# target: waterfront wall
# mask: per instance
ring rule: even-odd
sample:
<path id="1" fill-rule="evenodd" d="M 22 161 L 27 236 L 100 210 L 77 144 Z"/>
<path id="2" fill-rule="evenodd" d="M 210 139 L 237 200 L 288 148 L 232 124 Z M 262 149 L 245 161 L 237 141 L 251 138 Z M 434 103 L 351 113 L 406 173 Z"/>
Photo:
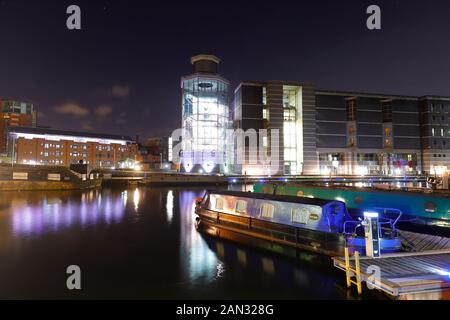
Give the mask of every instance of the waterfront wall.
<path id="1" fill-rule="evenodd" d="M 97 179 L 93 180 L 85 180 L 81 179 L 81 176 L 64 167 L 52 166 L 9 165 L 2 164 L 0 167 L 0 191 L 40 190 L 69 190 L 91 188 L 101 186 L 101 180 Z"/>
<path id="2" fill-rule="evenodd" d="M 71 190 L 82 189 L 79 183 L 66 182 L 44 181 L 0 181 L 0 191 L 17 191 L 52 190 Z"/>

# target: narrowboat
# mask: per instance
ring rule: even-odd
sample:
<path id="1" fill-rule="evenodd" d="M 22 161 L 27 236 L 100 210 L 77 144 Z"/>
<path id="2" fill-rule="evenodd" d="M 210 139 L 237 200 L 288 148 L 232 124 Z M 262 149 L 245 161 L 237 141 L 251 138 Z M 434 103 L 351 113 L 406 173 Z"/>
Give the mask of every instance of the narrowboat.
<path id="1" fill-rule="evenodd" d="M 450 193 L 438 190 L 434 191 L 429 189 L 407 188 L 400 189 L 387 185 L 376 187 L 362 187 L 335 185 L 326 185 L 291 183 L 256 183 L 254 186 L 254 192 L 266 194 L 287 195 L 301 197 L 318 198 L 330 200 L 337 200 L 345 202 L 350 214 L 354 217 L 361 216 L 364 211 L 376 211 L 385 215 L 385 217 L 395 219 L 399 216 L 399 222 L 425 226 L 450 227 Z"/>
<path id="2" fill-rule="evenodd" d="M 365 246 L 364 227 L 360 220 L 355 220 L 348 214 L 344 201 L 316 199 L 245 192 L 231 191 L 207 191 L 204 197 L 196 200 L 195 212 L 198 216 L 197 221 L 198 227 L 220 237 L 221 232 L 232 232 L 265 242 L 331 256 L 336 256 L 344 254 L 344 248 L 348 247 L 352 251 L 356 250 L 365 255 Z M 401 241 L 392 221 L 380 221 L 380 235 L 381 253 L 388 253 L 396 252 L 401 250 Z"/>

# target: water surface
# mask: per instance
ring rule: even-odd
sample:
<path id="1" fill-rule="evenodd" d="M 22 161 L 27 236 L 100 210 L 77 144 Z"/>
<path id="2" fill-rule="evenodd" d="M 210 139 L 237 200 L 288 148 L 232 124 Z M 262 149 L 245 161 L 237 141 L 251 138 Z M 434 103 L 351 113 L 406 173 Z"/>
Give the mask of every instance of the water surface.
<path id="1" fill-rule="evenodd" d="M 295 260 L 227 241 L 209 237 L 198 232 L 194 224 L 193 202 L 205 192 L 200 188 L 135 188 L 131 189 L 105 189 L 97 191 L 3 192 L 0 199 L 0 298 L 81 298 L 196 299 L 341 299 L 352 298 L 344 288 L 344 274 L 333 269 L 329 259 L 304 254 L 302 260 Z M 79 265 L 82 271 L 82 291 L 69 291 L 66 287 L 66 268 L 70 265 Z"/>

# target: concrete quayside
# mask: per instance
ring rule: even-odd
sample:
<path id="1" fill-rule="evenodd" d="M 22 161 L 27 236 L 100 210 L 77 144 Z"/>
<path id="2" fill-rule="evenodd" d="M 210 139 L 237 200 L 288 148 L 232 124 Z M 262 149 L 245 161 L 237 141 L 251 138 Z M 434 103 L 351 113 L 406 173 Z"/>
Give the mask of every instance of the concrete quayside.
<path id="1" fill-rule="evenodd" d="M 69 169 L 70 168 L 59 166 L 43 166 L 21 165 L 16 164 L 12 165 L 0 164 L 0 191 L 21 191 L 44 190 L 77 190 L 97 188 L 101 187 L 102 180 L 94 175 L 83 175 Z"/>

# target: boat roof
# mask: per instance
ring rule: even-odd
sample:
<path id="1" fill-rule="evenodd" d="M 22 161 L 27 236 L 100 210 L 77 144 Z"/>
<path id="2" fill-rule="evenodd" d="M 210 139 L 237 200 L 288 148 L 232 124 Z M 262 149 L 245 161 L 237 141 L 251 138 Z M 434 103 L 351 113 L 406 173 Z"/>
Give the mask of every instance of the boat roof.
<path id="1" fill-rule="evenodd" d="M 341 203 L 345 205 L 345 203 L 341 201 L 335 200 L 328 200 L 316 198 L 300 197 L 295 196 L 279 195 L 275 195 L 259 193 L 251 192 L 234 191 L 218 190 L 208 190 L 207 193 L 210 194 L 226 195 L 238 197 L 243 197 L 255 199 L 268 200 L 284 202 L 297 203 L 303 204 L 314 205 L 322 207 L 331 203 Z"/>
<path id="2" fill-rule="evenodd" d="M 374 186 L 366 186 L 362 187 L 340 184 L 334 184 L 334 182 L 330 182 L 328 186 L 323 183 L 299 182 L 274 182 L 270 183 L 267 183 L 273 186 L 286 186 L 288 187 L 292 186 L 297 187 L 314 188 L 318 188 L 332 190 L 343 190 L 364 192 L 379 193 L 387 193 L 385 192 L 400 194 L 404 195 L 407 194 L 414 196 L 420 195 L 430 197 L 446 198 L 450 198 L 450 190 L 442 190 L 438 189 L 436 190 L 421 188 L 417 188 L 405 187 L 389 189 L 381 189 Z M 372 181 L 375 185 L 377 182 Z"/>

